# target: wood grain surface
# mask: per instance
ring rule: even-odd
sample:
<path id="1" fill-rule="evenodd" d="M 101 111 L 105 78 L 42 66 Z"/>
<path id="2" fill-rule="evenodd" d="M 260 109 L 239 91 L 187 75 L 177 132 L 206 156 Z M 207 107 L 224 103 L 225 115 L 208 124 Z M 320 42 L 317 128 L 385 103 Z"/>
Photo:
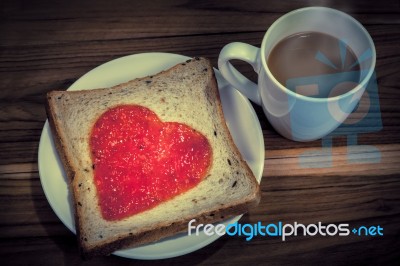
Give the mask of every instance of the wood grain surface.
<path id="1" fill-rule="evenodd" d="M 320 1 L 119 1 L 13 1 L 3 0 L 0 4 L 0 258 L 2 265 L 159 265 L 163 264 L 204 265 L 224 264 L 311 265 L 381 264 L 386 265 L 400 263 L 400 21 L 400 1 Z M 260 205 L 242 218 L 241 223 L 305 223 L 348 223 L 351 227 L 379 225 L 384 228 L 384 236 L 357 236 L 352 234 L 346 237 L 302 236 L 292 237 L 283 242 L 280 238 L 258 236 L 247 242 L 243 237 L 223 237 L 206 247 L 187 255 L 159 261 L 131 260 L 115 256 L 101 257 L 88 261 L 81 261 L 75 237 L 56 216 L 45 197 L 38 172 L 38 147 L 45 120 L 44 94 L 53 89 L 66 89 L 81 76 L 98 65 L 122 56 L 146 52 L 166 52 L 192 56 L 208 56 L 216 68 L 219 51 L 227 43 L 239 41 L 259 46 L 266 29 L 280 16 L 297 8 L 314 5 L 331 7 L 347 12 L 363 24 L 374 40 L 377 53 L 376 71 L 382 128 L 377 131 L 361 133 L 357 137 L 358 144 L 364 147 L 354 152 L 366 160 L 355 163 L 349 160 L 348 136 L 335 136 L 328 150 L 322 150 L 322 140 L 304 143 L 287 140 L 276 133 L 264 116 L 261 108 L 254 105 L 262 128 L 265 144 L 265 165 L 261 184 L 262 198 Z M 252 80 L 256 80 L 256 75 L 247 64 L 236 62 L 236 66 Z M 367 152 L 365 144 L 376 148 L 379 156 Z M 301 162 L 302 154 L 309 154 L 306 164 Z M 317 155 L 317 150 L 329 152 L 330 156 Z"/>

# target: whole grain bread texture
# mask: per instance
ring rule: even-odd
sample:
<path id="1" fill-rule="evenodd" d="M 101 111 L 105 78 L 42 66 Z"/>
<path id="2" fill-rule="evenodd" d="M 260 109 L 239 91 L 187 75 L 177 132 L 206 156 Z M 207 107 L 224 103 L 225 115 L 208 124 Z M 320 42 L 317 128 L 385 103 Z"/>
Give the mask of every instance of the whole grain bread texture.
<path id="1" fill-rule="evenodd" d="M 207 58 L 194 58 L 155 75 L 137 79 L 109 88 L 75 91 L 52 91 L 47 94 L 46 109 L 55 145 L 66 172 L 73 203 L 78 243 L 83 257 L 88 258 L 98 255 L 107 255 L 119 249 L 134 247 L 159 240 L 187 230 L 188 222 L 195 218 L 197 223 L 214 223 L 246 212 L 260 201 L 260 192 L 258 182 L 234 143 L 225 121 L 217 84 L 212 65 Z M 205 178 L 193 188 L 151 209 L 121 220 L 109 221 L 102 218 L 94 181 L 94 169 L 90 152 L 89 139 L 92 128 L 99 116 L 109 109 L 121 105 L 139 105 L 148 108 L 157 114 L 162 121 L 167 122 L 171 121 L 185 124 L 202 133 L 208 140 L 212 148 L 212 163 Z"/>

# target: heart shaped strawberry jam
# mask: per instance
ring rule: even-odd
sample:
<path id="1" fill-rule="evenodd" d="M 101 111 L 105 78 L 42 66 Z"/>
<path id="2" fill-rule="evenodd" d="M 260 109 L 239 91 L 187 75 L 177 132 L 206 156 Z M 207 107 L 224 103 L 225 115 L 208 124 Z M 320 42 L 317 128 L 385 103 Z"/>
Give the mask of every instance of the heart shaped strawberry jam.
<path id="1" fill-rule="evenodd" d="M 211 147 L 205 136 L 186 125 L 174 122 L 162 122 L 155 113 L 148 109 L 137 105 L 121 105 L 108 110 L 100 116 L 93 127 L 90 138 L 90 145 L 94 167 L 94 178 L 103 218 L 107 220 L 119 220 L 152 208 L 196 186 L 205 176 L 211 163 L 212 151 Z"/>

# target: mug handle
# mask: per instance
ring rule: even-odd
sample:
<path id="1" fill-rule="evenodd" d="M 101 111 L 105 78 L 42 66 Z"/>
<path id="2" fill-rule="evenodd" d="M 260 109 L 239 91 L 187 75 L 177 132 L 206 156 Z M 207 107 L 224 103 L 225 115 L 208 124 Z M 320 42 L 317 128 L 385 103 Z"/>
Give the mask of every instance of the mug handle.
<path id="1" fill-rule="evenodd" d="M 258 85 L 254 83 L 241 74 L 228 60 L 237 59 L 244 61 L 248 63 L 253 67 L 254 71 L 258 74 L 261 66 L 259 58 L 260 48 L 244 43 L 238 42 L 234 42 L 228 44 L 224 46 L 220 53 L 218 60 L 218 66 L 221 73 L 224 78 L 235 88 L 239 91 L 246 97 L 258 105 L 262 105 L 260 93 L 258 87 Z"/>

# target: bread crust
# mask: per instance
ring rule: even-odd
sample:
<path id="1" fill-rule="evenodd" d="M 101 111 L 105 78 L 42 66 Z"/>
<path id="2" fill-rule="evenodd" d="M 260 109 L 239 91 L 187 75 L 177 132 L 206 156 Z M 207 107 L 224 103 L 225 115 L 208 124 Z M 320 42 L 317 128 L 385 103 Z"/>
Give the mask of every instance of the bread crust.
<path id="1" fill-rule="evenodd" d="M 76 231 L 82 257 L 86 259 L 101 255 L 107 255 L 117 250 L 127 248 L 135 247 L 161 239 L 187 230 L 187 225 L 190 220 L 195 219 L 198 224 L 203 223 L 215 223 L 233 216 L 242 214 L 258 204 L 261 196 L 258 183 L 249 167 L 241 155 L 239 150 L 233 140 L 231 134 L 227 134 L 229 144 L 238 156 L 240 163 L 251 176 L 251 186 L 256 188 L 253 193 L 244 198 L 225 205 L 216 207 L 212 210 L 196 214 L 186 219 L 174 221 L 173 223 L 158 223 L 148 228 L 145 228 L 138 233 L 133 235 L 127 234 L 127 236 L 107 241 L 94 247 L 88 248 L 80 231 L 82 220 L 78 212 L 77 200 L 78 190 L 74 180 L 77 173 L 77 166 L 75 166 L 71 158 L 73 155 L 69 153 L 63 140 L 67 138 L 57 122 L 56 111 L 53 109 L 55 104 L 54 99 L 61 92 L 53 91 L 47 94 L 45 107 L 50 127 L 52 132 L 55 145 L 68 178 L 68 185 L 72 193 L 74 201 L 73 205 Z M 220 97 L 214 71 L 212 71 L 212 76 L 207 85 L 211 88 L 207 91 L 213 92 L 216 101 L 218 113 L 220 121 L 225 121 Z M 171 68 L 158 74 L 167 74 L 179 66 L 179 64 Z M 132 81 L 130 81 L 113 87 L 113 89 L 118 89 L 122 88 Z M 224 131 L 229 132 L 226 123 L 220 123 Z M 149 78 L 146 77 L 133 80 L 138 81 Z M 71 91 L 70 93 L 86 93 L 79 91 Z M 211 63 L 207 60 L 210 69 L 213 69 Z M 195 58 L 194 60 L 200 60 Z"/>
<path id="2" fill-rule="evenodd" d="M 81 250 L 83 259 L 90 259 L 94 257 L 109 254 L 117 250 L 132 248 L 136 247 L 163 239 L 166 237 L 175 235 L 179 233 L 187 232 L 188 224 L 192 219 L 197 220 L 191 225 L 195 226 L 199 224 L 209 224 L 219 222 L 231 217 L 245 213 L 250 208 L 257 206 L 259 202 L 259 196 L 256 201 L 252 201 L 233 206 L 221 208 L 219 210 L 200 214 L 191 218 L 176 222 L 169 225 L 161 225 L 151 229 L 144 231 L 139 234 L 122 238 L 112 242 L 104 246 L 100 246 L 88 252 Z"/>

